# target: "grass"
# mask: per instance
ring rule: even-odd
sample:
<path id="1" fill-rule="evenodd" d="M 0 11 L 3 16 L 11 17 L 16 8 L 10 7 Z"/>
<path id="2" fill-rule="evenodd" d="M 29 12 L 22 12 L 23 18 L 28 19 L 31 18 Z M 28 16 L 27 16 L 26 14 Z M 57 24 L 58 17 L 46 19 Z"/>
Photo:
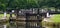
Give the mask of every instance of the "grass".
<path id="1" fill-rule="evenodd" d="M 60 22 L 60 14 L 56 14 L 50 19 L 55 22 Z"/>
<path id="2" fill-rule="evenodd" d="M 4 14 L 0 14 L 0 19 L 4 17 Z M 10 14 L 7 14 L 7 17 L 10 17 Z M 14 14 L 11 15 L 14 16 Z"/>
<path id="3" fill-rule="evenodd" d="M 50 28 L 58 28 L 59 25 L 60 27 L 60 14 L 53 14 L 55 15 L 51 17 L 51 20 L 54 22 L 42 22 L 42 25 L 45 26 L 49 27 Z M 53 26 L 54 25 L 56 26 Z"/>

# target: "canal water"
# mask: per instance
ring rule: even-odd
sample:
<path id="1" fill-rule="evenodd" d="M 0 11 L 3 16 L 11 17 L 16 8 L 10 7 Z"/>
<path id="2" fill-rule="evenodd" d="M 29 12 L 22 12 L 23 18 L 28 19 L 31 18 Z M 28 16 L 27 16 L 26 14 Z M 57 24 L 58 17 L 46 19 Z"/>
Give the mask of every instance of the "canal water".
<path id="1" fill-rule="evenodd" d="M 16 28 L 16 26 L 15 22 L 10 23 L 8 22 L 3 22 L 1 23 L 0 21 L 0 28 Z"/>
<path id="2" fill-rule="evenodd" d="M 16 21 L 11 22 L 9 23 L 10 22 L 0 24 L 0 28 L 25 28 L 26 27 L 25 24 L 21 24 L 24 22 L 17 22 L 16 24 Z M 44 24 L 45 28 L 60 28 L 58 25 L 60 24 L 52 25 L 54 24 L 45 24 L 47 23 Z M 34 25 L 34 27 L 36 23 L 34 23 L 32 22 L 33 25 L 32 26 Z M 31 26 L 31 23 L 30 24 Z M 17 25 L 18 25 L 18 26 L 17 27 Z M 37 25 L 36 24 L 36 26 L 37 26 Z M 43 26 L 43 25 L 42 24 L 42 26 Z M 49 26 L 50 25 L 52 26 Z"/>

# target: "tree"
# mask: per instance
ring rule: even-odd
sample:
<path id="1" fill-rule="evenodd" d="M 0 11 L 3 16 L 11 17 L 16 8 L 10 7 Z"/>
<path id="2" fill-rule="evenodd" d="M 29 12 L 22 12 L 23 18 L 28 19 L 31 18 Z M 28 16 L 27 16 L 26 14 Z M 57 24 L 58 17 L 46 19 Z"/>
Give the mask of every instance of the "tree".
<path id="1" fill-rule="evenodd" d="M 0 10 L 1 10 L 3 9 L 6 10 L 7 7 L 9 6 L 9 8 L 16 8 L 16 7 L 19 7 L 19 8 L 38 8 L 38 7 L 40 8 L 44 6 L 46 6 L 46 7 L 55 7 L 55 8 L 60 8 L 60 0 L 0 0 Z M 10 2 L 9 2 L 10 1 Z M 8 4 L 9 4 L 9 5 Z M 7 6 L 8 5 L 8 6 Z"/>

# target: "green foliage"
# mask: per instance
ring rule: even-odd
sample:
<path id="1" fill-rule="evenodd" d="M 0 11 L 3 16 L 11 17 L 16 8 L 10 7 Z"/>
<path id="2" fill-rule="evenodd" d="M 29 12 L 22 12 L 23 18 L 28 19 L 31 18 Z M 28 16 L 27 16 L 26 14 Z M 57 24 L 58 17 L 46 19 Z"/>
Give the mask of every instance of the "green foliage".
<path id="1" fill-rule="evenodd" d="M 60 22 L 60 14 L 56 14 L 50 19 L 53 20 L 55 22 Z"/>
<path id="2" fill-rule="evenodd" d="M 15 7 L 24 8 L 38 8 L 39 6 L 39 8 L 44 6 L 49 7 L 51 7 L 60 8 L 60 0 L 0 0 L 0 10 L 3 10 L 1 9 L 6 10 L 6 8 L 17 8 Z"/>

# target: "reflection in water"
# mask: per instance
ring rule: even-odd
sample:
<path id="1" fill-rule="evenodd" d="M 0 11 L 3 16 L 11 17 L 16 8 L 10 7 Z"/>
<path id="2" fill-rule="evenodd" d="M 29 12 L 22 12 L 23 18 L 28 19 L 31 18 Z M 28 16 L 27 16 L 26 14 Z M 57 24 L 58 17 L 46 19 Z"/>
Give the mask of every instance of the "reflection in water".
<path id="1" fill-rule="evenodd" d="M 4 25 L 3 24 L 4 28 L 8 28 L 6 27 L 8 26 Z"/>
<path id="2" fill-rule="evenodd" d="M 12 23 L 8 23 L 10 24 L 6 25 L 7 23 L 3 25 L 0 24 L 0 28 L 17 28 L 16 26 L 16 22 Z M 57 25 L 47 26 L 45 25 L 46 28 L 60 28 L 59 25 L 55 24 Z M 26 28 L 24 27 L 26 26 L 19 25 L 18 24 L 18 28 Z M 36 24 L 31 23 L 34 25 Z"/>
<path id="3" fill-rule="evenodd" d="M 18 26 L 18 28 L 22 28 L 25 28 L 25 24 L 22 23 L 24 22 L 17 22 L 19 23 L 16 25 L 16 21 L 12 21 L 11 23 L 9 22 L 4 24 L 0 24 L 0 28 L 17 28 L 16 26 L 19 25 Z M 59 25 L 60 27 L 60 23 L 58 23 L 55 25 L 56 24 L 49 22 L 51 23 L 44 22 L 46 23 L 42 24 L 47 28 L 60 28 Z M 30 22 L 27 24 L 34 26 L 32 25 L 36 26 L 38 25 L 34 22 Z M 45 24 L 46 25 L 44 25 L 44 24 Z M 24 25 L 24 26 L 23 27 L 23 25 Z"/>
<path id="4" fill-rule="evenodd" d="M 10 21 L 9 24 L 9 28 L 16 28 L 16 22 L 14 21 Z"/>
<path id="5" fill-rule="evenodd" d="M 7 28 L 7 26 L 5 25 L 0 25 L 0 28 Z"/>
<path id="6" fill-rule="evenodd" d="M 15 22 L 11 23 L 7 22 L 6 23 L 2 23 L 0 24 L 0 28 L 16 28 L 16 26 Z"/>

